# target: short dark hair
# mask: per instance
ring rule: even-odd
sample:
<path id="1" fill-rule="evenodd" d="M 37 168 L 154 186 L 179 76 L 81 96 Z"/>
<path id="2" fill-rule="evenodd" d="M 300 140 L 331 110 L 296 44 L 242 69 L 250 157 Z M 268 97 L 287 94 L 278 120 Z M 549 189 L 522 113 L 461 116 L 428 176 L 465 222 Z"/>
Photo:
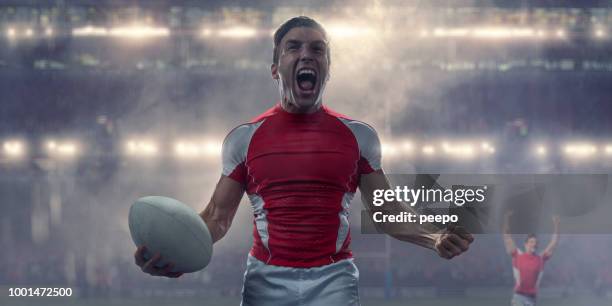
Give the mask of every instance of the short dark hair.
<path id="1" fill-rule="evenodd" d="M 273 63 L 277 63 L 279 57 L 279 53 L 278 48 L 283 38 L 291 29 L 299 27 L 307 27 L 315 29 L 321 32 L 327 41 L 327 33 L 321 24 L 309 17 L 305 16 L 298 16 L 290 19 L 284 22 L 275 32 L 273 38 L 274 38 L 273 59 Z M 329 62 L 330 56 L 329 46 L 325 49 L 327 49 L 327 56 Z"/>
<path id="2" fill-rule="evenodd" d="M 526 239 L 525 242 L 529 241 L 528 240 L 532 238 L 536 238 L 537 240 L 537 238 L 536 234 L 532 233 L 528 234 Z"/>

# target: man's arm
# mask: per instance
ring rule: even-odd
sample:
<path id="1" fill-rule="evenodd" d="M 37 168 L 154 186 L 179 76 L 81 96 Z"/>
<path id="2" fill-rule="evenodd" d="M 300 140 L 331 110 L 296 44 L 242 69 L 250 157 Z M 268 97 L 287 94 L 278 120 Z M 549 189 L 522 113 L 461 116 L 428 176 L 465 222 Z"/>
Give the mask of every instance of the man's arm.
<path id="1" fill-rule="evenodd" d="M 559 226 L 560 220 L 559 216 L 553 216 L 554 232 L 551 240 L 543 252 L 542 255 L 548 257 L 552 256 L 552 254 L 558 243 L 559 237 Z"/>
<path id="2" fill-rule="evenodd" d="M 450 227 L 447 229 L 441 230 L 433 226 L 421 225 L 414 223 L 407 222 L 405 223 L 374 223 L 378 228 L 385 233 L 399 240 L 410 242 L 436 251 L 443 258 L 450 259 L 466 251 L 473 240 L 473 236 L 461 227 Z M 378 211 L 388 214 L 397 214 L 400 203 L 386 203 L 380 206 L 373 205 L 373 191 L 379 189 L 390 189 L 390 185 L 383 171 L 378 170 L 369 174 L 361 175 L 359 186 L 364 204 L 370 215 Z M 404 210 L 411 210 L 406 206 Z M 417 214 L 413 210 L 409 212 Z"/>
<path id="3" fill-rule="evenodd" d="M 236 181 L 226 176 L 222 176 L 217 185 L 214 191 L 211 199 L 209 203 L 206 207 L 200 214 L 201 217 L 206 224 L 211 234 L 213 242 L 220 240 L 228 231 L 238 208 L 239 204 L 244 193 L 244 189 L 242 185 Z"/>
<path id="4" fill-rule="evenodd" d="M 503 229 L 503 235 L 505 247 L 508 254 L 511 255 L 516 251 L 516 247 L 512 237 L 510 233 L 510 219 L 513 213 L 513 211 L 509 211 L 504 214 Z"/>

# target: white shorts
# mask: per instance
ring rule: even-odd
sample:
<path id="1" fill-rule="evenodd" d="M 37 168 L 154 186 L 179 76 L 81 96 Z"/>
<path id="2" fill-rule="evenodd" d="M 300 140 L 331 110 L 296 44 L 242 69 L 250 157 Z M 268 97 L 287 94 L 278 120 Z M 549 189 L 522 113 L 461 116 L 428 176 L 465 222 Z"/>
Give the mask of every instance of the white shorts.
<path id="1" fill-rule="evenodd" d="M 320 306 L 359 306 L 358 286 L 359 272 L 353 259 L 345 259 L 325 266 L 310 268 L 297 268 L 268 265 L 249 254 L 242 292 L 242 306 Z"/>
<path id="2" fill-rule="evenodd" d="M 512 300 L 512 306 L 535 306 L 536 302 L 535 298 L 516 293 L 514 293 Z"/>

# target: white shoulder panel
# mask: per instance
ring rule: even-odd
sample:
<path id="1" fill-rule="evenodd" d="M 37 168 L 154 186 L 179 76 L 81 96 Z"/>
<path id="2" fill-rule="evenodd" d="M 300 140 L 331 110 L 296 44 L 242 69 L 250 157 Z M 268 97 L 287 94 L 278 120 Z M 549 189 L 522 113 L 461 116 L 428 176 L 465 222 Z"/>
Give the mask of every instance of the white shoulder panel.
<path id="1" fill-rule="evenodd" d="M 365 123 L 355 120 L 339 118 L 353 133 L 357 140 L 361 157 L 365 158 L 374 170 L 378 170 L 382 168 L 381 157 L 381 146 L 380 141 L 376 132 L 372 127 Z"/>
<path id="2" fill-rule="evenodd" d="M 228 134 L 223 143 L 222 150 L 222 175 L 229 176 L 240 163 L 245 162 L 248 149 L 252 137 L 256 130 L 263 122 L 263 120 L 258 122 L 241 125 L 235 128 Z"/>

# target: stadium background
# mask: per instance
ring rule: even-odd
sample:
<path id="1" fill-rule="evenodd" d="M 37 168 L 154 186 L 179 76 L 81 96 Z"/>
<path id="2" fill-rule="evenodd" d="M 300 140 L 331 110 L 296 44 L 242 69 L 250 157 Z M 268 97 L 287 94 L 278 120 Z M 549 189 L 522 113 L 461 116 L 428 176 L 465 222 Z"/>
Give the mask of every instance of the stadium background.
<path id="1" fill-rule="evenodd" d="M 326 26 L 331 38 L 332 74 L 325 100 L 331 108 L 374 125 L 382 139 L 386 172 L 487 173 L 609 173 L 612 167 L 612 9 L 610 1 L 383 1 L 312 1 L 228 1 L 221 3 L 194 1 L 4 1 L 0 1 L 0 201 L 3 212 L 0 216 L 0 305 L 106 305 L 171 304 L 186 305 L 237 305 L 251 236 L 251 210 L 245 198 L 228 236 L 217 244 L 211 264 L 203 271 L 172 280 L 148 277 L 133 264 L 133 248 L 127 226 L 127 211 L 134 198 L 155 193 L 175 197 L 200 210 L 205 206 L 220 172 L 219 151 L 223 136 L 232 128 L 275 104 L 278 92 L 269 75 L 272 49 L 271 32 L 284 20 L 300 13 L 316 18 Z M 361 274 L 360 292 L 364 305 L 508 305 L 513 283 L 510 260 L 498 235 L 480 235 L 467 254 L 448 262 L 429 251 L 380 236 L 359 234 L 361 204 L 357 199 L 352 206 L 352 246 Z M 541 305 L 608 305 L 612 304 L 612 238 L 604 233 L 577 235 L 564 234 L 555 255 L 547 265 L 541 287 Z M 7 287 L 72 287 L 76 297 L 48 299 L 8 297 Z"/>

